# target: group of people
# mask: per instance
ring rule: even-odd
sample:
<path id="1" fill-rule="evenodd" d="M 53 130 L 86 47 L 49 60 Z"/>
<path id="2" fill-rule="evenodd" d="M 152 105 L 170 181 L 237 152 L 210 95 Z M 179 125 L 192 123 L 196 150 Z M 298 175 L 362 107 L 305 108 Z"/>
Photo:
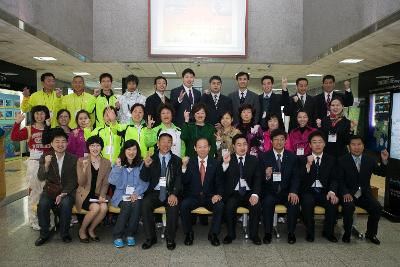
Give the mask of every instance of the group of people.
<path id="1" fill-rule="evenodd" d="M 49 72 L 42 75 L 43 90 L 30 94 L 28 89 L 24 89 L 21 110 L 31 114 L 31 126 L 21 127 L 25 114 L 17 114 L 11 137 L 15 141 L 27 140 L 30 154 L 27 164 L 27 176 L 29 187 L 29 219 L 32 227 L 41 233 L 34 245 L 41 246 L 50 238 L 50 209 L 59 218 L 61 239 L 65 242 L 72 242 L 69 230 L 73 205 L 77 211 L 87 210 L 78 232 L 80 241 L 85 243 L 101 241 L 94 231 L 107 214 L 109 203 L 121 209 L 113 230 L 114 247 L 135 246 L 140 218 L 142 220 L 145 240 L 141 248 L 148 249 L 157 242 L 154 209 L 164 206 L 166 210 L 166 246 L 171 250 L 176 247 L 175 239 L 179 218 L 185 235 L 184 245 L 192 245 L 194 240 L 191 211 L 199 207 L 204 207 L 213 213 L 208 238 L 212 246 L 220 245 L 219 236 L 223 222 L 227 227 L 227 233 L 222 242 L 229 245 L 236 237 L 237 207 L 249 208 L 249 226 L 250 238 L 255 245 L 271 243 L 275 204 L 284 204 L 287 208 L 288 243 L 296 243 L 295 230 L 300 213 L 307 230 L 306 240 L 313 243 L 315 235 L 314 208 L 317 204 L 325 208 L 325 221 L 322 235 L 331 242 L 338 242 L 334 232 L 339 203 L 342 207 L 344 231 L 342 242 L 349 242 L 355 205 L 366 209 L 369 214 L 366 238 L 376 244 L 380 243 L 376 235 L 382 207 L 371 193 L 370 180 L 372 173 L 384 176 L 389 156 L 387 151 L 382 151 L 380 163 L 364 153 L 363 138 L 352 133 L 357 124 L 347 119 L 343 111 L 344 107 L 354 104 L 349 82 L 345 81 L 345 94 L 335 92 L 335 78 L 331 75 L 324 76 L 322 81 L 323 93 L 313 96 L 307 94 L 308 82 L 306 78 L 296 79 L 297 93 L 289 97 L 286 78 L 282 78 L 282 95 L 273 93 L 274 78 L 268 75 L 261 78 L 263 93 L 258 95 L 248 89 L 249 74 L 244 72 L 236 74 L 238 89 L 226 97 L 221 93 L 222 79 L 218 76 L 211 76 L 209 89 L 202 93 L 193 88 L 195 72 L 186 68 L 182 73 L 183 85 L 172 90 L 169 99 L 165 94 L 168 79 L 161 76 L 154 78 L 155 93 L 147 98 L 138 91 L 139 79 L 134 74 L 126 77 L 127 91 L 117 98 L 112 91 L 112 76 L 106 72 L 100 76 L 101 89 L 95 89 L 93 96 L 84 91 L 84 78 L 76 75 L 72 80 L 73 93 L 63 96 L 61 90 L 55 89 L 55 76 Z M 282 118 L 282 105 L 284 114 L 290 116 L 289 135 L 285 131 Z M 264 238 L 260 240 L 258 227 L 261 219 L 264 227 Z M 37 204 L 37 213 L 30 208 Z"/>

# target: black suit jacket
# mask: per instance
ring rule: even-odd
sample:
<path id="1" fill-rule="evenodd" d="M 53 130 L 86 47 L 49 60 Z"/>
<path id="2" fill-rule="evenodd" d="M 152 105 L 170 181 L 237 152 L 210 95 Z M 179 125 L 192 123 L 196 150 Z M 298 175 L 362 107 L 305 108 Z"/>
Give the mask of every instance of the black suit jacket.
<path id="1" fill-rule="evenodd" d="M 182 102 L 180 104 L 178 101 L 179 96 L 182 90 L 185 91 L 185 90 L 182 84 L 181 86 L 176 88 L 172 89 L 170 96 L 171 102 L 175 110 L 174 120 L 174 124 L 179 127 L 183 127 L 182 126 L 184 122 L 184 110 L 191 111 L 191 107 L 192 103 L 190 103 L 189 96 L 185 94 Z M 192 88 L 192 92 L 194 100 L 194 104 L 196 104 L 200 102 L 201 93 L 197 90 Z"/>
<path id="2" fill-rule="evenodd" d="M 289 98 L 289 102 L 287 106 L 284 108 L 284 112 L 286 116 L 290 116 L 289 128 L 289 132 L 299 126 L 297 122 L 297 115 L 300 110 L 303 110 L 307 112 L 309 119 L 309 125 L 315 128 L 316 124 L 314 117 L 315 109 L 315 104 L 313 96 L 306 94 L 306 99 L 303 107 L 302 101 L 299 99 L 296 103 L 293 99 L 294 96 L 298 96 L 297 95 L 296 93 Z"/>
<path id="3" fill-rule="evenodd" d="M 201 193 L 206 197 L 211 197 L 215 195 L 223 195 L 223 190 L 222 169 L 221 164 L 216 160 L 210 157 L 208 157 L 205 177 L 203 186 L 201 183 L 200 173 L 199 169 L 198 158 L 194 157 L 189 160 L 186 171 L 182 175 L 183 193 L 184 197 L 188 197 L 192 196 L 197 197 L 201 195 Z"/>
<path id="4" fill-rule="evenodd" d="M 298 194 L 299 188 L 298 164 L 296 155 L 286 150 L 284 150 L 281 166 L 281 183 L 280 181 L 281 188 L 281 192 L 286 193 L 294 193 Z M 271 177 L 268 179 L 266 178 L 265 171 L 268 167 L 272 167 L 273 171 L 278 171 L 275 155 L 273 149 L 260 155 L 261 168 L 263 175 L 263 190 L 264 194 L 275 194 L 274 184 L 279 182 L 273 182 L 273 178 Z"/>
<path id="5" fill-rule="evenodd" d="M 224 95 L 220 94 L 217 106 L 215 106 L 214 101 L 214 100 L 211 93 L 207 94 L 203 94 L 201 97 L 200 102 L 204 104 L 206 106 L 207 110 L 207 114 L 206 121 L 214 126 L 215 124 L 220 122 L 220 117 L 227 111 L 228 111 L 232 112 L 232 102 L 230 98 Z"/>
<path id="6" fill-rule="evenodd" d="M 330 117 L 325 116 L 321 123 L 321 128 L 319 128 L 325 135 L 327 142 L 323 151 L 337 158 L 347 153 L 348 152 L 347 147 L 351 133 L 351 122 L 347 118 L 343 116 L 343 118 L 333 126 L 332 125 Z M 336 137 L 336 142 L 329 142 L 329 138 L 328 138 L 330 134 L 336 134 L 337 138 Z"/>
<path id="7" fill-rule="evenodd" d="M 256 111 L 254 123 L 258 125 L 258 120 L 260 112 L 260 107 L 258 97 L 258 95 L 248 89 L 246 94 L 246 98 L 245 99 L 244 104 L 250 104 L 255 110 Z M 238 111 L 240 106 L 241 106 L 240 101 L 239 95 L 239 91 L 238 89 L 228 95 L 232 102 L 232 109 L 234 124 L 237 124 L 239 121 L 239 115 L 240 115 Z"/>
<path id="8" fill-rule="evenodd" d="M 157 93 L 154 93 L 154 94 L 150 96 L 146 99 L 145 108 L 145 120 L 147 120 L 147 115 L 151 115 L 153 119 L 155 122 L 154 127 L 160 124 L 160 117 L 158 111 L 159 106 L 162 104 L 163 104 L 161 100 L 161 99 Z M 170 103 L 170 101 L 165 95 L 165 101 L 166 103 Z"/>
<path id="9" fill-rule="evenodd" d="M 269 105 L 268 112 L 266 112 L 266 116 L 271 115 L 276 115 L 280 118 L 282 117 L 282 113 L 281 106 L 285 106 L 284 107 L 288 106 L 289 102 L 289 95 L 288 91 L 282 91 L 281 95 L 273 93 L 274 92 L 271 93 Z M 266 118 L 263 118 L 264 112 L 263 104 L 263 100 L 264 94 L 260 94 L 258 97 L 260 108 L 260 110 L 258 120 L 259 124 L 264 128 L 262 129 L 266 129 L 267 124 L 266 122 Z"/>
<path id="10" fill-rule="evenodd" d="M 314 119 L 322 119 L 327 116 L 327 106 L 325 100 L 325 96 L 324 92 L 314 97 L 315 107 Z M 339 98 L 338 97 L 342 99 L 345 107 L 348 107 L 353 105 L 354 99 L 353 95 L 351 91 L 349 92 L 345 91 L 345 94 L 334 92 L 332 94 L 332 99 L 337 98 Z"/>
<path id="11" fill-rule="evenodd" d="M 178 197 L 181 192 L 182 187 L 181 180 L 182 172 L 181 167 L 182 163 L 180 158 L 171 152 L 171 158 L 169 162 L 167 167 L 166 182 L 167 195 L 173 194 Z M 149 186 L 145 194 L 153 192 L 159 181 L 161 170 L 161 163 L 159 157 L 159 153 L 158 151 L 151 157 L 153 161 L 149 168 L 144 165 L 140 173 L 140 178 L 145 182 L 150 182 Z"/>
<path id="12" fill-rule="evenodd" d="M 260 197 L 261 189 L 261 176 L 258 159 L 254 156 L 250 155 L 246 155 L 244 164 L 243 175 L 246 182 L 250 189 L 250 194 L 256 194 Z M 226 199 L 233 195 L 235 192 L 236 185 L 239 183 L 240 175 L 239 166 L 236 154 L 231 154 L 231 158 L 229 166 L 223 174 L 224 186 L 224 199 Z"/>
<path id="13" fill-rule="evenodd" d="M 328 154 L 324 153 L 320 162 L 319 172 L 319 176 L 317 176 L 317 171 L 315 161 L 312 165 L 309 173 L 307 173 L 306 165 L 307 163 L 307 157 L 302 155 L 299 159 L 299 170 L 300 184 L 301 192 L 305 192 L 310 189 L 316 180 L 320 181 L 323 187 L 323 191 L 326 193 L 332 190 L 337 196 L 338 192 L 337 167 L 336 159 Z"/>
<path id="14" fill-rule="evenodd" d="M 357 192 L 359 187 L 361 187 L 362 194 L 371 194 L 371 188 L 370 183 L 371 175 L 374 174 L 381 176 L 386 176 L 386 165 L 382 164 L 378 165 L 377 161 L 373 158 L 365 154 L 362 155 L 361 161 L 360 172 L 358 172 L 355 162 L 351 154 L 348 153 L 340 158 L 339 158 L 338 162 L 340 174 L 339 173 L 340 193 L 342 195 L 349 194 L 353 195 Z"/>

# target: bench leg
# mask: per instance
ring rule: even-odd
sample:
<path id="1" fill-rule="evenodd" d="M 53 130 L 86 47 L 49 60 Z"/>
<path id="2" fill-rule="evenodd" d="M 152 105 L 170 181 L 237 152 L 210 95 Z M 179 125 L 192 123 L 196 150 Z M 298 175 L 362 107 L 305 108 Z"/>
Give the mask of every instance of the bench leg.
<path id="1" fill-rule="evenodd" d="M 164 239 L 165 237 L 165 231 L 167 222 L 166 221 L 166 213 L 165 213 L 163 214 L 162 215 L 162 228 L 161 235 L 161 239 Z"/>
<path id="2" fill-rule="evenodd" d="M 243 214 L 242 227 L 244 232 L 245 238 L 246 239 L 250 238 L 249 237 L 248 230 L 248 214 Z"/>
<path id="3" fill-rule="evenodd" d="M 361 240 L 365 237 L 364 236 L 357 228 L 357 215 L 355 212 L 353 215 L 352 235 Z"/>
<path id="4" fill-rule="evenodd" d="M 276 213 L 274 213 L 273 224 L 273 232 L 277 239 L 279 239 L 280 238 L 280 234 L 278 230 L 278 214 Z"/>

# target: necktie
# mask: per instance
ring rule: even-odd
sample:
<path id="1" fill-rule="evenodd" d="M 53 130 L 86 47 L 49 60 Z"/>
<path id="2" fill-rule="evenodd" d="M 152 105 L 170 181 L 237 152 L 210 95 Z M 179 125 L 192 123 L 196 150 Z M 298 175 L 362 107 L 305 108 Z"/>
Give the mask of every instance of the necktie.
<path id="1" fill-rule="evenodd" d="M 217 108 L 218 100 L 218 96 L 216 95 L 214 95 L 214 102 L 216 110 L 218 107 Z"/>
<path id="2" fill-rule="evenodd" d="M 161 177 L 166 177 L 166 173 L 167 169 L 166 163 L 165 156 L 162 157 L 161 173 Z M 162 202 L 164 202 L 166 198 L 166 187 L 164 186 L 160 186 L 160 191 L 159 200 Z"/>
<path id="3" fill-rule="evenodd" d="M 188 94 L 189 98 L 189 100 L 192 107 L 193 104 L 193 98 L 192 91 L 193 90 L 189 89 L 189 96 Z"/>
<path id="4" fill-rule="evenodd" d="M 206 172 L 204 164 L 204 160 L 201 160 L 200 163 L 200 171 L 199 169 L 201 181 L 202 186 L 203 186 L 205 178 L 205 174 Z"/>
<path id="5" fill-rule="evenodd" d="M 281 165 L 282 161 L 281 163 L 281 157 L 282 155 L 281 154 L 277 154 L 278 159 L 276 161 L 277 166 L 279 173 L 281 170 Z"/>
<path id="6" fill-rule="evenodd" d="M 162 96 L 161 99 L 162 103 L 165 104 L 165 96 Z"/>
<path id="7" fill-rule="evenodd" d="M 316 165 L 315 163 L 316 171 L 316 180 L 319 180 L 319 175 L 320 161 L 320 157 L 316 157 Z M 321 193 L 321 189 L 317 187 L 316 188 L 316 183 L 315 181 L 314 191 L 317 193 Z"/>
<path id="8" fill-rule="evenodd" d="M 300 97 L 302 105 L 303 107 L 305 103 L 304 101 L 304 97 L 302 94 Z"/>
<path id="9" fill-rule="evenodd" d="M 328 117 L 330 114 L 330 106 L 331 98 L 329 93 L 326 100 L 327 115 Z"/>
<path id="10" fill-rule="evenodd" d="M 359 156 L 355 158 L 355 161 L 358 172 L 360 172 L 361 161 Z"/>
<path id="11" fill-rule="evenodd" d="M 271 97 L 267 96 L 263 98 L 263 111 L 268 113 L 270 104 L 270 98 Z"/>
<path id="12" fill-rule="evenodd" d="M 243 157 L 239 157 L 239 167 L 240 179 L 244 179 L 243 176 L 243 166 L 244 168 L 243 161 Z M 239 179 L 239 194 L 242 196 L 244 196 L 246 192 L 246 186 L 242 186 Z"/>
<path id="13" fill-rule="evenodd" d="M 244 92 L 241 92 L 240 103 L 241 104 L 243 104 L 245 101 Z"/>
<path id="14" fill-rule="evenodd" d="M 330 94 L 328 94 L 326 102 L 328 104 L 330 104 L 331 100 Z"/>

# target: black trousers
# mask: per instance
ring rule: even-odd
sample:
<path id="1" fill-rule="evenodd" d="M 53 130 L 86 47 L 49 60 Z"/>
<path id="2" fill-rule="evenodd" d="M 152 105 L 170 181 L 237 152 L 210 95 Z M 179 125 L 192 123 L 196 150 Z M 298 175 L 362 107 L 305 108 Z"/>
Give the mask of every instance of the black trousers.
<path id="1" fill-rule="evenodd" d="M 184 233 L 188 233 L 192 231 L 192 216 L 191 211 L 199 207 L 204 207 L 209 210 L 213 212 L 210 233 L 218 235 L 220 233 L 221 225 L 224 209 L 224 204 L 221 200 L 213 204 L 210 197 L 194 196 L 190 196 L 184 198 L 181 203 L 180 207 L 180 211 L 183 229 Z"/>
<path id="2" fill-rule="evenodd" d="M 154 216 L 153 210 L 164 205 L 166 209 L 167 228 L 166 226 L 166 236 L 168 240 L 175 240 L 176 231 L 178 224 L 179 209 L 178 205 L 172 207 L 168 203 L 166 199 L 163 203 L 159 199 L 159 191 L 154 191 L 144 196 L 142 203 L 142 214 L 144 230 L 145 238 L 148 239 L 156 239 L 156 232 Z"/>
<path id="3" fill-rule="evenodd" d="M 236 229 L 237 213 L 237 209 L 239 206 L 244 207 L 249 209 L 249 226 L 250 238 L 252 239 L 258 235 L 258 225 L 261 213 L 261 206 L 259 201 L 256 205 L 252 206 L 249 201 L 251 195 L 252 194 L 248 193 L 243 196 L 236 192 L 225 200 L 225 215 L 227 226 L 228 235 L 234 239 L 236 238 Z"/>
<path id="4" fill-rule="evenodd" d="M 271 234 L 273 227 L 273 219 L 275 211 L 275 205 L 280 204 L 285 205 L 287 209 L 287 225 L 289 233 L 295 233 L 296 226 L 298 217 L 300 210 L 299 204 L 294 205 L 288 202 L 288 193 L 282 192 L 278 194 L 268 192 L 270 193 L 264 193 L 264 197 L 262 201 L 262 209 L 264 229 L 266 234 Z"/>
<path id="5" fill-rule="evenodd" d="M 40 232 L 40 237 L 45 239 L 49 238 L 50 233 L 49 229 L 50 225 L 50 210 L 58 209 L 60 228 L 59 226 L 61 238 L 69 236 L 69 231 L 71 219 L 72 209 L 74 202 L 74 198 L 70 193 L 62 198 L 60 204 L 57 206 L 55 203 L 55 199 L 49 197 L 47 193 L 43 192 L 40 197 L 38 208 L 38 215 L 39 225 L 41 229 Z"/>
<path id="6" fill-rule="evenodd" d="M 343 223 L 345 232 L 350 235 L 353 223 L 353 216 L 356 205 L 366 210 L 369 215 L 367 225 L 367 229 L 366 236 L 373 236 L 377 234 L 378 229 L 378 225 L 381 215 L 382 209 L 381 205 L 371 194 L 367 193 L 361 195 L 358 199 L 353 196 L 353 202 L 349 202 L 345 203 L 342 200 L 341 206 L 342 204 Z"/>
<path id="7" fill-rule="evenodd" d="M 301 195 L 300 199 L 304 222 L 307 230 L 307 234 L 313 237 L 315 236 L 315 230 L 314 209 L 316 205 L 321 206 L 325 208 L 325 218 L 323 232 L 327 235 L 334 234 L 334 227 L 337 214 L 337 210 L 338 204 L 335 205 L 326 199 L 326 192 L 316 193 L 312 188 Z"/>
<path id="8" fill-rule="evenodd" d="M 134 237 L 134 234 L 136 234 L 138 227 L 140 216 L 142 200 L 137 199 L 135 202 L 127 201 L 122 201 L 119 203 L 120 211 L 118 218 L 113 230 L 113 239 L 117 239 L 125 237 Z"/>

